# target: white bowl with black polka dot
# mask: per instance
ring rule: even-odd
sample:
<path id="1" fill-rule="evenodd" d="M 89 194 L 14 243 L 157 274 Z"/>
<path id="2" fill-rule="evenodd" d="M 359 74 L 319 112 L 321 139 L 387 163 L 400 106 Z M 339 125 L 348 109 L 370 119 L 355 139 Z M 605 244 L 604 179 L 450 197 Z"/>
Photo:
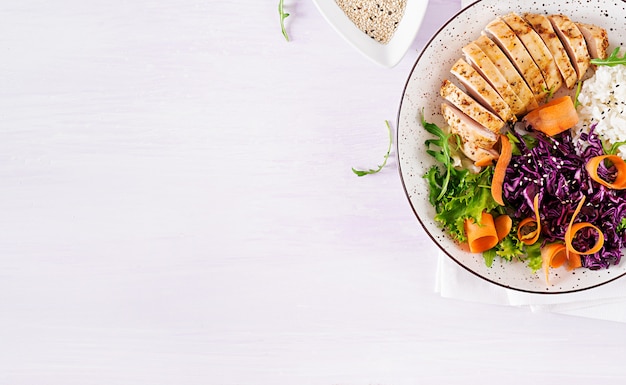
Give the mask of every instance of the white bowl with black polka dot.
<path id="1" fill-rule="evenodd" d="M 576 292 L 593 288 L 626 275 L 626 258 L 622 258 L 621 263 L 602 270 L 577 269 L 570 271 L 562 268 L 552 270 L 549 284 L 547 284 L 541 270 L 534 274 L 523 262 L 513 263 L 495 261 L 491 267 L 487 267 L 481 254 L 476 254 L 466 251 L 443 231 L 434 220 L 435 212 L 428 199 L 428 182 L 422 177 L 434 163 L 434 159 L 425 152 L 425 140 L 432 137 L 420 124 L 421 110 L 427 121 L 443 126 L 444 122 L 440 112 L 441 99 L 439 92 L 442 81 L 449 77 L 449 70 L 455 61 L 463 56 L 462 47 L 478 37 L 488 22 L 509 12 L 550 14 L 563 13 L 575 21 L 599 25 L 608 31 L 610 44 L 609 53 L 617 46 L 626 46 L 626 1 L 587 0 L 543 1 L 522 1 L 480 0 L 463 10 L 443 26 L 427 45 L 416 61 L 405 86 L 398 115 L 397 152 L 401 179 L 411 206 L 417 218 L 427 233 L 443 252 L 461 266 L 477 276 L 494 284 L 523 292 L 552 294 Z M 415 258 L 435 258 L 417 253 Z"/>

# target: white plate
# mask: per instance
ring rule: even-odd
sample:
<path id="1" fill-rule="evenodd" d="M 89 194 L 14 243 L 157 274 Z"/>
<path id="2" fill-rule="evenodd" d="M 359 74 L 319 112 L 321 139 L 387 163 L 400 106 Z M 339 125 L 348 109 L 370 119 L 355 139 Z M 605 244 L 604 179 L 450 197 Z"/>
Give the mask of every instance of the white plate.
<path id="1" fill-rule="evenodd" d="M 521 291 L 537 293 L 563 293 L 584 290 L 609 282 L 626 274 L 626 257 L 617 265 L 604 270 L 577 269 L 571 272 L 561 269 L 553 270 L 550 285 L 546 285 L 541 273 L 533 274 L 524 263 L 509 263 L 496 261 L 491 268 L 486 267 L 482 255 L 465 252 L 448 236 L 442 231 L 434 220 L 435 211 L 428 201 L 428 183 L 422 176 L 434 163 L 433 158 L 426 153 L 424 141 L 431 137 L 420 124 L 420 112 L 424 109 L 425 120 L 443 126 L 444 122 L 439 112 L 442 100 L 438 92 L 443 78 L 450 78 L 449 71 L 455 61 L 463 55 L 461 50 L 464 45 L 479 37 L 482 29 L 497 16 L 511 12 L 562 13 L 577 21 L 600 25 L 609 31 L 610 46 L 609 53 L 617 45 L 626 44 L 626 3 L 600 0 L 571 0 L 562 2 L 481 0 L 464 9 L 442 27 L 427 45 L 414 66 L 406 84 L 398 115 L 397 152 L 402 182 L 411 205 L 419 221 L 432 239 L 447 255 L 467 270 L 488 281 L 501 286 Z"/>
<path id="2" fill-rule="evenodd" d="M 346 15 L 340 7 L 336 4 L 335 0 L 313 0 L 319 11 L 332 27 L 346 40 L 359 51 L 374 62 L 382 66 L 391 68 L 397 64 L 404 56 L 413 42 L 421 24 L 428 4 L 428 0 L 407 0 L 404 14 L 391 40 L 386 44 L 382 44 L 376 41 L 360 30 L 356 26 Z"/>

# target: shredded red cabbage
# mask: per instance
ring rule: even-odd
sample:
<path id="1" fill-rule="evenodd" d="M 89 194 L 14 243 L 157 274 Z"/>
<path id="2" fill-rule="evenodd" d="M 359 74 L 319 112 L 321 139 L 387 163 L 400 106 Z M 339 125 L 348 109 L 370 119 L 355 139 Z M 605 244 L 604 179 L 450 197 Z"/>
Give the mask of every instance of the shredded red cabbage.
<path id="1" fill-rule="evenodd" d="M 605 239 L 604 246 L 597 253 L 581 256 L 583 266 L 592 269 L 608 268 L 610 265 L 619 263 L 622 249 L 626 243 L 625 231 L 619 225 L 626 216 L 626 190 L 613 190 L 599 184 L 592 180 L 585 169 L 586 162 L 594 156 L 604 155 L 602 144 L 592 127 L 589 134 L 583 133 L 575 144 L 569 130 L 552 138 L 539 132 L 526 133 L 512 132 L 520 142 L 516 144 L 521 154 L 513 156 L 507 169 L 503 190 L 503 196 L 511 208 L 511 216 L 519 220 L 528 217 L 534 217 L 533 200 L 535 195 L 539 193 L 539 207 L 544 243 L 564 240 L 564 236 L 576 207 L 584 195 L 586 201 L 574 222 L 591 222 L 603 232 Z M 577 233 L 573 246 L 578 250 L 584 251 L 590 249 L 598 238 L 594 229 L 586 228 Z M 598 175 L 610 181 L 615 172 L 614 168 L 601 167 Z"/>

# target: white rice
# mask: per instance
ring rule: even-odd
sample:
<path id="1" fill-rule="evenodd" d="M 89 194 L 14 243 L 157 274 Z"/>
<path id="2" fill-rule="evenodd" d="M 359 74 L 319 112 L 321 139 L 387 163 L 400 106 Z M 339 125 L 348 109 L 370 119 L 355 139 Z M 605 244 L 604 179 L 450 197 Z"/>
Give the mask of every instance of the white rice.
<path id="1" fill-rule="evenodd" d="M 613 67 L 605 66 L 598 66 L 594 75 L 583 83 L 578 99 L 580 104 L 578 108 L 579 120 L 576 130 L 577 134 L 588 131 L 593 124 L 597 124 L 595 131 L 603 141 L 607 141 L 611 144 L 619 142 L 626 141 L 626 65 L 617 65 Z M 618 155 L 626 160 L 626 145 L 619 148 Z"/>

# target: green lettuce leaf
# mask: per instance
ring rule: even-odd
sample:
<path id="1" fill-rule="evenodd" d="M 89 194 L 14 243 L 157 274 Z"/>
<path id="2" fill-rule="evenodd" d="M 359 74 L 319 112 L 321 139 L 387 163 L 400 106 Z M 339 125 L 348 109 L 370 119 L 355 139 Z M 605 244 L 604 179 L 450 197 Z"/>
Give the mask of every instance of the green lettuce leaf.
<path id="1" fill-rule="evenodd" d="M 524 249 L 526 256 L 525 260 L 526 260 L 529 267 L 533 272 L 533 273 L 542 268 L 541 245 L 541 241 L 537 241 L 532 245 L 527 245 Z"/>
<path id="2" fill-rule="evenodd" d="M 507 261 L 511 261 L 515 258 L 521 258 L 524 254 L 523 248 L 524 244 L 519 241 L 516 236 L 512 236 L 512 232 L 504 238 L 497 246 L 496 254 Z"/>

